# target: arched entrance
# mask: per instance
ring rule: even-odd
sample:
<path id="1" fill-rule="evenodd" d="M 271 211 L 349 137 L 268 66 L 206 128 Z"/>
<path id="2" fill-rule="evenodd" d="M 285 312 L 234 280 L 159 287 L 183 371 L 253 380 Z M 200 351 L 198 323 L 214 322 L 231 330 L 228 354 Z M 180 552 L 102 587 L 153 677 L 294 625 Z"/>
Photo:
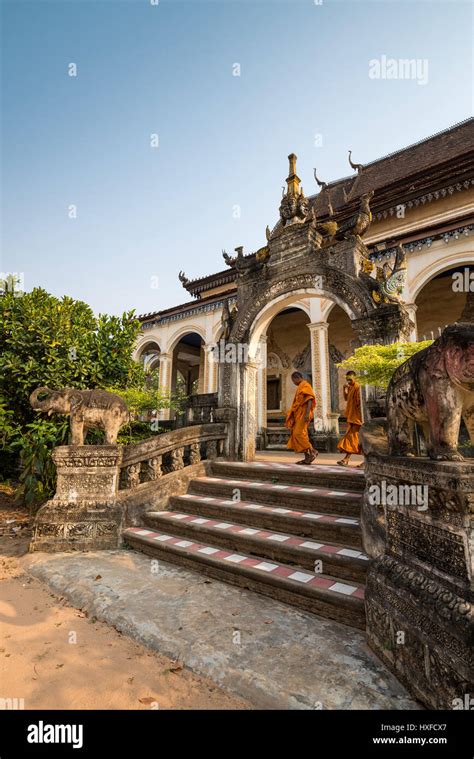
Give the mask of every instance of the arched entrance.
<path id="1" fill-rule="evenodd" d="M 204 342 L 201 336 L 195 332 L 188 332 L 177 341 L 171 351 L 172 357 L 171 390 L 174 394 L 177 390 L 187 395 L 196 394 L 203 391 L 202 389 L 204 381 L 204 353 L 203 348 Z"/>
<path id="2" fill-rule="evenodd" d="M 302 299 L 311 301 L 325 299 L 337 304 L 350 318 L 354 345 L 407 338 L 412 326 L 407 312 L 395 298 L 390 299 L 385 289 L 389 277 L 380 271 L 378 281 L 370 276 L 374 268 L 361 237 L 367 230 L 371 219 L 369 204 L 372 192 L 361 195 L 359 203 L 347 209 L 346 221 L 339 220 L 324 224 L 319 223 L 315 210 L 304 195 L 296 171 L 296 155 L 290 154 L 286 192 L 280 204 L 280 219 L 272 231 L 267 227 L 267 245 L 247 257 L 241 248 L 236 248 L 236 258 L 226 259 L 237 271 L 237 309 L 229 320 L 228 342 L 233 344 L 235 360 L 221 365 L 219 375 L 219 417 L 229 424 L 229 456 L 245 460 L 253 458 L 261 403 L 259 375 L 262 371 L 262 339 L 273 316 Z M 319 309 L 319 316 L 311 316 L 310 326 L 313 382 L 320 390 L 320 418 L 322 426 L 331 424 L 331 407 L 327 339 L 328 323 Z"/>
<path id="3" fill-rule="evenodd" d="M 155 340 L 146 340 L 138 346 L 136 356 L 137 360 L 142 363 L 144 370 L 151 373 L 159 370 L 161 348 Z"/>
<path id="4" fill-rule="evenodd" d="M 449 268 L 437 274 L 420 286 L 416 293 L 414 302 L 416 307 L 417 335 L 419 340 L 437 339 L 446 325 L 458 321 L 466 303 L 467 295 L 467 290 L 453 288 L 455 281 L 453 277 L 460 276 L 462 280 L 460 285 L 464 285 L 464 280 L 469 281 L 469 275 L 473 267 L 459 265 L 453 268 Z"/>
<path id="5" fill-rule="evenodd" d="M 233 452 L 238 459 L 247 460 L 254 458 L 257 436 L 261 433 L 265 395 L 264 391 L 268 357 L 265 337 L 270 324 L 277 315 L 303 301 L 309 305 L 309 320 L 308 324 L 311 355 L 311 372 L 313 383 L 320 398 L 315 420 L 315 428 L 336 436 L 338 412 L 331 410 L 330 362 L 328 336 L 328 323 L 325 318 L 332 304 L 336 303 L 347 317 L 347 324 L 352 325 L 349 343 L 353 345 L 385 339 L 383 328 L 390 328 L 390 319 L 398 314 L 398 307 L 387 306 L 385 322 L 373 317 L 377 312 L 370 295 L 356 280 L 350 289 L 344 281 L 344 276 L 339 276 L 333 290 L 328 287 L 296 287 L 305 281 L 301 275 L 279 283 L 278 287 L 262 288 L 262 292 L 250 301 L 246 298 L 248 308 L 240 309 L 233 323 L 229 342 L 244 350 L 236 350 L 234 355 L 246 358 L 223 364 L 220 371 L 219 396 L 220 418 L 226 419 L 231 425 L 234 442 Z M 394 339 L 399 334 L 394 331 Z M 318 277 L 318 285 L 322 278 Z"/>

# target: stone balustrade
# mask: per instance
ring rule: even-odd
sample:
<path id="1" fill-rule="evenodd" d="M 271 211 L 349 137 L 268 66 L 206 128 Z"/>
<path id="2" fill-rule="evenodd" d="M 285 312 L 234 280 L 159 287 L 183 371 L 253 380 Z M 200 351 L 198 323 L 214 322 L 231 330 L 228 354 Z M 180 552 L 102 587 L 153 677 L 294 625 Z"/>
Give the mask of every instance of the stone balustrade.
<path id="1" fill-rule="evenodd" d="M 218 393 L 193 394 L 187 398 L 184 405 L 183 413 L 177 417 L 177 427 L 213 423 L 216 418 L 216 411 L 218 404 Z"/>
<path id="2" fill-rule="evenodd" d="M 56 494 L 40 508 L 35 518 L 30 551 L 58 551 L 115 549 L 121 544 L 123 527 L 140 522 L 142 512 L 150 508 L 165 508 L 169 496 L 185 492 L 189 479 L 208 468 L 210 461 L 225 454 L 227 435 L 227 424 L 223 422 L 186 427 L 153 437 L 136 444 L 122 445 L 102 445 L 60 446 L 52 452 L 57 471 Z"/>
<path id="3" fill-rule="evenodd" d="M 144 483 L 157 481 L 163 476 L 183 469 L 187 466 L 197 464 L 201 461 L 214 459 L 223 454 L 226 435 L 226 425 L 222 423 L 210 423 L 186 427 L 148 439 L 138 444 L 131 444 L 124 447 L 122 456 L 119 490 L 133 489 Z"/>

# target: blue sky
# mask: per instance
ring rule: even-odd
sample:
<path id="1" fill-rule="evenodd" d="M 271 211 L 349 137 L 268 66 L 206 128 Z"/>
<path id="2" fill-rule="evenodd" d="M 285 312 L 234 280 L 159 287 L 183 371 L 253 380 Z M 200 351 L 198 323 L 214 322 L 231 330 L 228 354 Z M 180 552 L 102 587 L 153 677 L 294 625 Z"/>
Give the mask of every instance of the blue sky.
<path id="1" fill-rule="evenodd" d="M 0 272 L 23 272 L 26 291 L 38 285 L 57 295 L 67 294 L 90 303 L 96 312 L 119 313 L 132 307 L 142 314 L 189 300 L 177 277 L 180 268 L 192 278 L 225 268 L 220 252 L 243 244 L 247 253 L 265 243 L 265 226 L 275 224 L 290 151 L 298 154 L 298 171 L 307 195 L 316 190 L 312 174 L 313 165 L 326 182 L 348 174 L 347 151 L 351 147 L 355 161 L 368 162 L 473 115 L 472 4 L 459 0 L 373 0 L 324 0 L 320 6 L 312 0 L 160 0 L 157 6 L 146 0 L 2 0 L 2 246 Z M 369 60 L 382 57 L 428 59 L 428 82 L 369 78 Z M 150 135 L 159 134 L 159 148 L 150 147 Z M 69 63 L 77 64 L 77 77 L 68 76 Z M 78 218 L 69 218 L 69 206 L 76 206 Z M 241 65 L 241 76 L 232 76 L 236 62 Z"/>

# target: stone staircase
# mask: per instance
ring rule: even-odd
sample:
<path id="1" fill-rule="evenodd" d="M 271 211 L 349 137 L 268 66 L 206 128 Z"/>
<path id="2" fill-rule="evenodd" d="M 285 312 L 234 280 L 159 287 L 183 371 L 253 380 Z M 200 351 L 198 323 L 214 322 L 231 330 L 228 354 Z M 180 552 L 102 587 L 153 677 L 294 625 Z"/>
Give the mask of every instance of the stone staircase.
<path id="1" fill-rule="evenodd" d="M 253 590 L 289 604 L 365 630 L 364 587 L 368 558 L 362 553 L 359 514 L 365 479 L 362 471 L 315 464 L 311 467 L 271 462 L 230 462 L 218 460 L 213 462 L 209 475 L 192 480 L 186 495 L 169 497 L 169 511 L 145 513 L 145 527 L 135 527 L 124 530 L 124 541 L 133 547 L 156 558 L 172 562 L 223 581 Z"/>

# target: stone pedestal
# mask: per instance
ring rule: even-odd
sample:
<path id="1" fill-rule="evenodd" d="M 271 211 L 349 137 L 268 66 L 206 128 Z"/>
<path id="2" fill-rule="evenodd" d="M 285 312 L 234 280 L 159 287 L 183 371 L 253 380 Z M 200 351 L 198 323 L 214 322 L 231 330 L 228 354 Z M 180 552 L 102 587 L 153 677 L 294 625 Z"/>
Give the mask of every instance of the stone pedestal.
<path id="1" fill-rule="evenodd" d="M 60 446 L 53 451 L 53 457 L 57 470 L 57 487 L 55 496 L 41 507 L 35 518 L 30 551 L 45 551 L 50 552 L 80 550 L 100 550 L 117 548 L 120 541 L 120 529 L 122 512 L 117 503 L 122 447 L 117 445 L 88 446 Z"/>
<path id="2" fill-rule="evenodd" d="M 362 444 L 366 455 L 367 484 L 362 512 L 362 524 L 365 550 L 374 557 L 368 572 L 366 591 L 367 631 L 369 645 L 414 695 L 430 708 L 439 709 L 461 708 L 467 694 L 474 694 L 474 654 L 473 557 L 474 549 L 472 523 L 474 507 L 474 462 L 440 462 L 422 458 L 394 458 L 374 451 L 369 436 Z M 379 503 L 372 503 L 377 497 L 379 487 Z"/>

